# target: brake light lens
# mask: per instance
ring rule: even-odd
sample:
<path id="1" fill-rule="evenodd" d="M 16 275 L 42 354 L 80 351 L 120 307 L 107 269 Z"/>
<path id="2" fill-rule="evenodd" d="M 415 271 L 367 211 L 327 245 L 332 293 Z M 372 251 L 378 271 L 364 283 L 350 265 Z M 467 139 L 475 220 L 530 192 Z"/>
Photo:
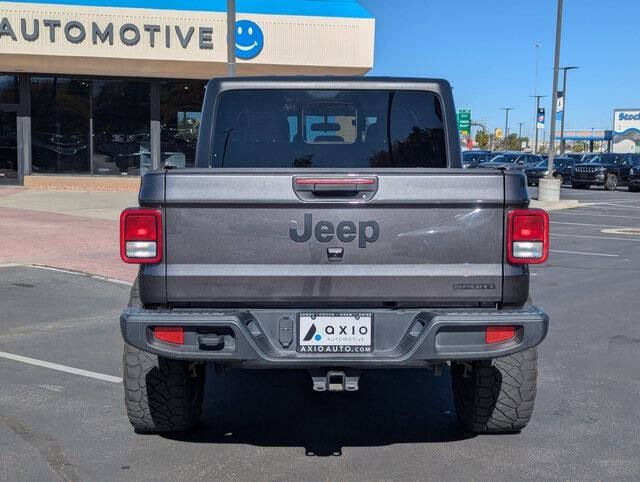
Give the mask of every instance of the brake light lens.
<path id="1" fill-rule="evenodd" d="M 123 211 L 120 218 L 120 248 L 121 258 L 125 263 L 148 264 L 159 263 L 162 259 L 162 217 L 160 211 L 142 208 L 130 208 Z"/>
<path id="2" fill-rule="evenodd" d="M 508 212 L 507 231 L 507 258 L 509 263 L 514 264 L 538 264 L 543 263 L 548 259 L 549 245 L 549 220 L 548 213 L 541 209 L 516 209 Z"/>
<path id="3" fill-rule="evenodd" d="M 491 344 L 498 343 L 507 341 L 515 337 L 516 331 L 515 326 L 487 326 L 485 334 L 485 344 Z"/>
<path id="4" fill-rule="evenodd" d="M 184 343 L 184 332 L 182 327 L 170 326 L 155 326 L 153 330 L 154 337 L 158 340 L 163 342 L 181 345 L 185 344 Z"/>

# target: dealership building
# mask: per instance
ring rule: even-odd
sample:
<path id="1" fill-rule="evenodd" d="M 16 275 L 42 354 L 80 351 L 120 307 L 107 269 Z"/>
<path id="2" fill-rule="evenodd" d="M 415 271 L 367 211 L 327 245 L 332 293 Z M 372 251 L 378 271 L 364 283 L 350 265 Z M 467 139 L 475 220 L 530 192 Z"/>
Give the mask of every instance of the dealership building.
<path id="1" fill-rule="evenodd" d="M 135 187 L 137 177 L 146 170 L 166 166 L 193 167 L 202 98 L 208 78 L 227 75 L 226 0 L 35 0 L 0 2 L 0 184 L 48 185 L 109 184 Z M 236 33 L 237 75 L 331 74 L 336 75 L 363 75 L 373 66 L 374 18 L 355 0 L 237 0 Z"/>
<path id="2" fill-rule="evenodd" d="M 613 152 L 626 153 L 640 153 L 640 108 L 615 109 L 613 123 Z"/>

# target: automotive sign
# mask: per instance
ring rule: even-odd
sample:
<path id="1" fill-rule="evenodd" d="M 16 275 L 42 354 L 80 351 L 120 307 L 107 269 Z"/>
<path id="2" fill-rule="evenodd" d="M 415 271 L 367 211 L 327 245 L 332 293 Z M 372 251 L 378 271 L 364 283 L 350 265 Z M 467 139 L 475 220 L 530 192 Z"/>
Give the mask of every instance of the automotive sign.
<path id="1" fill-rule="evenodd" d="M 640 109 L 617 109 L 614 111 L 613 134 L 613 152 L 626 153 L 640 152 Z"/>

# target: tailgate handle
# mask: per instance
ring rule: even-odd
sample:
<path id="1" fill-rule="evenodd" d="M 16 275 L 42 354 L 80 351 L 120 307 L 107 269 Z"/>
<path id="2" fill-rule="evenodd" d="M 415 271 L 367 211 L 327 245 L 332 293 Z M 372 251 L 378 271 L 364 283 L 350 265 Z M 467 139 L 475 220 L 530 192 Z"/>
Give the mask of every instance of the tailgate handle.
<path id="1" fill-rule="evenodd" d="M 303 177 L 297 177 L 293 179 L 294 186 L 294 190 L 299 197 L 303 199 L 318 198 L 359 198 L 365 200 L 371 199 L 378 189 L 378 181 L 377 177 L 315 177 L 311 178 Z"/>

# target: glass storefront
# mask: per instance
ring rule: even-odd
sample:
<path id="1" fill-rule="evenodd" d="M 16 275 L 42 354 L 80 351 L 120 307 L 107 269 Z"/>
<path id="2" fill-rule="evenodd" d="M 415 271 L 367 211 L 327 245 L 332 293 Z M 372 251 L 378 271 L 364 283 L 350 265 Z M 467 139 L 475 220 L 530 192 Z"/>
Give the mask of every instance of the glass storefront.
<path id="1" fill-rule="evenodd" d="M 19 176 L 18 169 L 17 128 L 17 115 L 15 111 L 19 100 L 18 77 L 13 75 L 0 74 L 0 184 L 16 184 Z"/>
<path id="2" fill-rule="evenodd" d="M 201 110 L 206 81 L 194 80 L 187 81 L 162 81 L 160 88 L 161 155 L 161 166 L 171 166 L 176 168 L 193 167 L 195 163 L 195 150 L 200 122 Z"/>
<path id="3" fill-rule="evenodd" d="M 194 166 L 201 107 L 206 85 L 205 80 L 175 80 L 62 76 L 54 75 L 20 75 L 0 74 L 0 177 L 6 179 L 10 176 L 17 178 L 18 166 L 22 161 L 17 148 L 21 130 L 21 117 L 30 118 L 30 131 L 26 131 L 25 138 L 26 174 L 139 175 L 154 166 L 181 168 Z M 159 126 L 159 135 L 152 133 L 152 126 Z M 152 152 L 160 155 L 152 161 Z"/>
<path id="4" fill-rule="evenodd" d="M 140 175 L 141 165 L 143 170 L 149 169 L 151 165 L 150 150 L 150 83 L 141 81 L 117 80 L 92 80 L 93 149 L 93 173 L 104 175 Z"/>
<path id="5" fill-rule="evenodd" d="M 16 120 L 16 112 L 7 112 L 0 110 L 0 184 L 15 184 L 18 180 L 18 166 Z"/>
<path id="6" fill-rule="evenodd" d="M 19 92 L 18 85 L 18 77 L 13 75 L 6 75 L 0 74 L 0 104 L 16 104 L 19 102 L 18 93 Z"/>
<path id="7" fill-rule="evenodd" d="M 90 122 L 90 80 L 64 77 L 31 77 L 32 169 L 34 173 L 90 173 L 90 155 L 89 144 Z"/>

